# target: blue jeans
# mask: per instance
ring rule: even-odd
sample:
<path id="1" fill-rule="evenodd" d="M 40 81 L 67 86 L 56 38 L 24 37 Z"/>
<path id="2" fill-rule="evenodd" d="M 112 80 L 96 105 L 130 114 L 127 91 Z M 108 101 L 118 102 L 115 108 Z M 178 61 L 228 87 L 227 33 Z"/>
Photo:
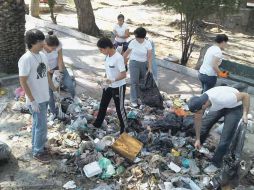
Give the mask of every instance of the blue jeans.
<path id="1" fill-rule="evenodd" d="M 70 94 L 71 94 L 72 98 L 74 98 L 75 94 L 75 87 L 74 87 L 72 79 L 69 74 L 66 68 L 65 70 L 64 68 L 63 73 L 64 73 L 63 80 L 63 84 L 66 89 L 67 89 Z M 49 102 L 50 112 L 57 115 L 58 114 L 58 110 L 55 105 L 55 100 L 53 92 L 50 88 L 49 90 L 50 98 Z"/>
<path id="2" fill-rule="evenodd" d="M 47 138 L 47 112 L 48 102 L 43 102 L 45 103 L 40 103 L 39 106 L 40 112 L 33 112 L 33 111 L 30 105 L 29 108 L 29 109 L 32 114 L 32 153 L 34 156 L 40 154 L 44 152 L 45 142 L 46 144 Z"/>
<path id="3" fill-rule="evenodd" d="M 202 92 L 201 92 L 202 94 L 208 90 L 212 88 L 216 85 L 217 80 L 217 76 L 209 76 L 205 74 L 199 73 L 198 77 L 201 83 L 202 88 Z"/>
<path id="4" fill-rule="evenodd" d="M 204 143 L 209 134 L 210 129 L 212 128 L 214 124 L 218 122 L 218 120 L 222 117 L 224 117 L 224 125 L 222 133 L 219 144 L 215 152 L 214 156 L 212 160 L 213 164 L 218 167 L 221 167 L 223 162 L 223 157 L 227 154 L 233 137 L 236 129 L 241 118 L 243 114 L 243 109 L 242 105 L 241 105 L 234 108 L 225 108 L 221 110 L 212 112 L 211 110 L 202 120 L 202 124 L 200 137 L 201 143 Z"/>

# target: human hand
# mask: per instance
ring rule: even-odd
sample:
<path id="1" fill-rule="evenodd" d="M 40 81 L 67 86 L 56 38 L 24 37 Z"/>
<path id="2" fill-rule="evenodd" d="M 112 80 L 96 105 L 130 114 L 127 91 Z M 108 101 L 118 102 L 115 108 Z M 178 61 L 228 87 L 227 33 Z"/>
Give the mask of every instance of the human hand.
<path id="1" fill-rule="evenodd" d="M 33 111 L 36 112 L 40 113 L 38 112 L 40 112 L 39 105 L 35 100 L 31 102 L 31 106 Z"/>
<path id="2" fill-rule="evenodd" d="M 109 85 L 113 83 L 114 81 L 115 80 L 106 79 L 105 83 Z"/>
<path id="3" fill-rule="evenodd" d="M 194 145 L 197 150 L 199 150 L 201 148 L 201 144 L 200 140 L 196 140 Z"/>
<path id="4" fill-rule="evenodd" d="M 53 92 L 53 93 L 57 101 L 61 100 L 60 99 L 60 94 L 56 91 Z"/>
<path id="5" fill-rule="evenodd" d="M 248 118 L 247 114 L 244 113 L 242 118 L 244 123 L 247 124 L 248 122 Z"/>
<path id="6" fill-rule="evenodd" d="M 218 76 L 222 78 L 228 78 L 229 74 L 229 72 L 227 71 L 223 71 L 219 72 Z"/>

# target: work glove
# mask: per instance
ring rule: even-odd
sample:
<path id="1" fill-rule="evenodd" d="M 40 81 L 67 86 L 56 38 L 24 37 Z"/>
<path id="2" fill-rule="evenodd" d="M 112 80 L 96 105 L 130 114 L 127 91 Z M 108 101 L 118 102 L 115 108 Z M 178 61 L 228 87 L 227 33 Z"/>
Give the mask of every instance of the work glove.
<path id="1" fill-rule="evenodd" d="M 229 74 L 229 72 L 227 71 L 223 71 L 219 72 L 218 76 L 222 78 L 228 78 Z"/>
<path id="2" fill-rule="evenodd" d="M 64 72 L 62 71 L 60 71 L 59 79 L 60 85 L 63 81 L 64 75 Z"/>
<path id="3" fill-rule="evenodd" d="M 38 112 L 39 113 L 40 112 L 39 105 L 35 100 L 31 102 L 31 105 L 33 112 Z"/>
<path id="4" fill-rule="evenodd" d="M 55 99 L 56 97 L 56 101 L 60 101 L 60 94 L 56 91 L 53 92 Z"/>

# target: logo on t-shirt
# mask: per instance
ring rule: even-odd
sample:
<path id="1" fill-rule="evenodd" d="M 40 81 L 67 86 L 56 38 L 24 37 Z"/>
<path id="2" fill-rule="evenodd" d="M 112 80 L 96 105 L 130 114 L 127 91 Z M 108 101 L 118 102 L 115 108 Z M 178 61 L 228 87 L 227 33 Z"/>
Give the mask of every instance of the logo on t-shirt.
<path id="1" fill-rule="evenodd" d="M 41 62 L 37 68 L 37 79 L 43 78 L 46 77 L 46 65 L 45 64 Z"/>

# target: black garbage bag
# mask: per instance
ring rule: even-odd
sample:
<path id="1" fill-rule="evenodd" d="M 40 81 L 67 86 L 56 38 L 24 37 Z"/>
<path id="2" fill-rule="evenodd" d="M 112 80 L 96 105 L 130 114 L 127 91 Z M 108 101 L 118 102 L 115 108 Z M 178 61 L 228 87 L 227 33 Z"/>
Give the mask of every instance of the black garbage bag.
<path id="1" fill-rule="evenodd" d="M 168 131 L 170 128 L 172 131 L 172 135 L 176 133 L 181 130 L 182 122 L 182 118 L 178 116 L 174 113 L 168 113 L 164 119 L 158 120 L 151 124 L 151 129 L 154 130 L 162 130 Z"/>
<path id="2" fill-rule="evenodd" d="M 152 73 L 148 73 L 145 77 L 146 78 L 142 80 L 140 86 L 140 96 L 142 103 L 148 106 L 163 109 L 163 100 L 162 95 L 161 95 L 159 90 L 153 78 L 153 77 Z"/>
<path id="3" fill-rule="evenodd" d="M 6 161 L 10 159 L 11 154 L 11 150 L 9 146 L 5 143 L 0 141 L 0 161 Z"/>

